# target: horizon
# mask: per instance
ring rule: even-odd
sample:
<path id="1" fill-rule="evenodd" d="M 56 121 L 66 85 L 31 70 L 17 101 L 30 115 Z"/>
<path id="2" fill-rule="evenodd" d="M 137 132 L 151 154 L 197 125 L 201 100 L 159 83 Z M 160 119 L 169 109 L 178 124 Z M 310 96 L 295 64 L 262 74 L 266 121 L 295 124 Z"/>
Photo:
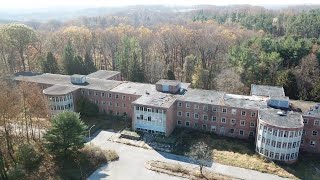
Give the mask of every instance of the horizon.
<path id="1" fill-rule="evenodd" d="M 119 0 L 116 2 L 111 2 L 108 0 L 54 0 L 56 1 L 48 0 L 27 0 L 29 1 L 21 0 L 11 0 L 9 1 L 5 0 L 1 0 L 1 5 L 0 10 L 4 11 L 25 10 L 39 10 L 43 9 L 66 8 L 74 9 L 85 8 L 113 7 L 121 7 L 141 5 L 150 6 L 158 5 L 169 6 L 183 6 L 208 5 L 222 6 L 237 5 L 242 5 L 265 6 L 284 6 L 307 5 L 320 5 L 320 2 L 316 0 L 293 0 L 289 1 L 283 0 L 237 0 L 212 1 L 213 0 L 175 0 L 174 2 L 169 0 L 162 0 L 160 4 L 159 1 L 151 0 Z"/>

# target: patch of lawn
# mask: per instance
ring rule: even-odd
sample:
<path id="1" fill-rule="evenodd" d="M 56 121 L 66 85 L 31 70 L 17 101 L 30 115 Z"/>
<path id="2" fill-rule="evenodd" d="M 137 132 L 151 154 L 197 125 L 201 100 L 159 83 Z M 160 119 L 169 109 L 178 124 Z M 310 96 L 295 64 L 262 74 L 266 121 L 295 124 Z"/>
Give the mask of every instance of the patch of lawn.
<path id="1" fill-rule="evenodd" d="M 320 157 L 318 156 L 306 154 L 300 154 L 299 159 L 297 163 L 291 165 L 274 162 L 268 160 L 262 157 L 255 153 L 254 149 L 254 141 L 247 141 L 224 137 L 218 136 L 214 134 L 195 131 L 179 129 L 177 129 L 172 135 L 176 137 L 178 142 L 173 149 L 173 153 L 183 155 L 187 155 L 191 151 L 190 147 L 196 142 L 200 140 L 206 140 L 206 142 L 210 142 L 209 144 L 213 152 L 213 157 L 214 161 L 222 164 L 240 167 L 248 169 L 256 170 L 261 172 L 275 174 L 282 177 L 292 178 L 311 179 L 318 179 L 320 172 L 319 173 L 320 165 Z"/>
<path id="2" fill-rule="evenodd" d="M 116 131 L 122 130 L 123 129 L 131 125 L 131 121 L 129 118 L 125 118 L 116 116 L 106 115 L 96 115 L 98 116 L 87 117 L 85 116 L 81 117 L 81 118 L 88 127 L 90 127 L 93 125 L 95 125 L 96 126 L 92 128 L 91 133 L 92 134 L 99 130 L 105 130 L 112 129 Z"/>

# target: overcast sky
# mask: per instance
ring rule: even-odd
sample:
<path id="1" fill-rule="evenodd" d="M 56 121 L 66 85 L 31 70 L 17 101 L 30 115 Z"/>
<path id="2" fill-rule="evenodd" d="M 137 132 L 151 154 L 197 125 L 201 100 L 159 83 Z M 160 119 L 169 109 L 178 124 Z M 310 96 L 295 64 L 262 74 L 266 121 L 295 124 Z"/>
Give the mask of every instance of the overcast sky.
<path id="1" fill-rule="evenodd" d="M 264 5 L 284 5 L 288 4 L 292 5 L 301 4 L 320 4 L 320 0 L 0 0 L 0 9 L 24 9 L 43 8 L 64 6 L 66 7 L 70 6 L 83 7 L 96 7 L 105 6 L 109 7 L 114 6 L 139 5 L 188 5 L 205 4 L 220 5 L 241 4 Z"/>

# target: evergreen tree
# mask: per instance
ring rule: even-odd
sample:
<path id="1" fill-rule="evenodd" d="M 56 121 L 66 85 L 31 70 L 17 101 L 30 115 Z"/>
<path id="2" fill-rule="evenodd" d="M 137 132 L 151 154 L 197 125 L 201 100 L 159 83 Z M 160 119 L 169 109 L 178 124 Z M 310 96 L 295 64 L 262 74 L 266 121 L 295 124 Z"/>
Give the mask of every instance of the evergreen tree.
<path id="1" fill-rule="evenodd" d="M 194 55 L 190 55 L 185 58 L 185 61 L 183 65 L 184 77 L 184 81 L 190 83 L 192 80 L 192 76 L 194 72 L 195 68 L 195 64 L 196 58 Z"/>
<path id="2" fill-rule="evenodd" d="M 175 80 L 175 76 L 173 71 L 170 69 L 168 69 L 167 74 L 167 79 L 171 80 Z"/>
<path id="3" fill-rule="evenodd" d="M 65 111 L 54 116 L 51 122 L 51 126 L 48 131 L 44 134 L 45 146 L 49 152 L 53 155 L 57 157 L 67 157 L 75 153 L 84 146 L 85 140 L 84 140 L 87 128 L 85 124 L 82 122 L 78 113 L 71 112 L 69 111 Z"/>
<path id="4" fill-rule="evenodd" d="M 74 74 L 73 67 L 74 53 L 74 49 L 73 51 L 72 45 L 70 41 L 69 40 L 64 50 L 62 60 L 64 73 L 68 75 L 70 75 Z"/>
<path id="5" fill-rule="evenodd" d="M 91 57 L 90 53 L 86 52 L 84 60 L 84 68 L 86 69 L 84 74 L 86 75 L 91 73 L 97 71 L 97 69 L 94 64 L 92 59 L 92 55 Z"/>
<path id="6" fill-rule="evenodd" d="M 71 74 L 83 74 L 85 75 L 87 71 L 86 72 L 86 68 L 83 61 L 82 57 L 78 56 L 76 56 L 73 58 L 72 65 Z"/>
<path id="7" fill-rule="evenodd" d="M 46 73 L 58 74 L 59 73 L 59 69 L 58 64 L 55 58 L 52 53 L 53 52 L 48 52 L 46 58 L 47 59 L 43 61 L 42 68 L 43 72 Z"/>

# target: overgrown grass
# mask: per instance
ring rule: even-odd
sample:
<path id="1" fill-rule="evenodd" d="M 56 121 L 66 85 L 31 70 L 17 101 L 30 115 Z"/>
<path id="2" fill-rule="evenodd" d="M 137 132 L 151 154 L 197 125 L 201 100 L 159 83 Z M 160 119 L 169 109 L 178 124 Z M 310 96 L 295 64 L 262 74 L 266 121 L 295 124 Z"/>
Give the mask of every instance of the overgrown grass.
<path id="1" fill-rule="evenodd" d="M 317 168 L 320 169 L 320 160 L 319 156 L 315 157 L 314 155 L 301 154 L 297 163 L 290 165 L 272 162 L 262 157 L 255 153 L 254 148 L 254 141 L 245 141 L 232 138 L 228 138 L 222 137 L 208 133 L 192 131 L 178 129 L 172 134 L 177 137 L 177 146 L 174 147 L 174 153 L 185 155 L 192 150 L 190 148 L 192 144 L 200 140 L 206 140 L 206 142 L 210 142 L 210 146 L 213 152 L 213 158 L 214 162 L 217 162 L 222 164 L 240 167 L 255 170 L 266 173 L 270 173 L 275 174 L 282 177 L 294 178 L 309 179 L 318 179 L 319 175 L 319 171 L 317 171 L 315 167 L 319 167 Z"/>
<path id="2" fill-rule="evenodd" d="M 110 115 L 96 115 L 98 116 L 91 117 L 87 117 L 85 116 L 81 117 L 81 118 L 88 127 L 90 127 L 93 125 L 95 125 L 96 126 L 92 128 L 91 133 L 92 134 L 99 130 L 105 130 L 112 129 L 116 131 L 118 131 L 124 129 L 124 128 L 129 126 L 131 121 L 128 119 L 126 120 L 125 118 L 121 117 L 114 116 Z"/>
<path id="3" fill-rule="evenodd" d="M 164 162 L 160 161 L 151 161 L 149 162 L 148 162 L 152 170 L 164 173 L 169 173 L 165 171 L 167 171 L 172 172 L 174 176 L 186 177 L 189 179 L 198 179 L 217 180 L 227 180 L 236 179 L 236 178 L 216 173 L 213 172 L 205 169 L 203 171 L 203 175 L 200 173 L 199 169 L 195 169 L 190 167 L 182 166 L 181 164 Z M 203 177 L 204 174 L 205 177 Z"/>

